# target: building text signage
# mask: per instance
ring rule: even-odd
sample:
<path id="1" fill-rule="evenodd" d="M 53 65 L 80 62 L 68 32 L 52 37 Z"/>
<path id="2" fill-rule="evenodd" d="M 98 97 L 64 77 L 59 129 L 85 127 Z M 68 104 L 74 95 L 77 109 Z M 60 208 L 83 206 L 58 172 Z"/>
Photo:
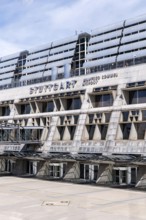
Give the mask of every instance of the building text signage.
<path id="1" fill-rule="evenodd" d="M 37 94 L 51 92 L 67 90 L 69 89 L 70 90 L 75 88 L 77 84 L 78 81 L 76 80 L 71 80 L 69 81 L 62 82 L 56 83 L 50 83 L 46 85 L 42 86 L 38 86 L 32 87 L 31 86 L 30 91 L 29 93 L 32 94 Z M 88 78 L 83 79 L 82 83 L 81 81 L 81 86 L 83 86 L 96 85 L 99 81 L 100 80 L 104 80 L 118 77 L 118 75 L 117 73 L 113 73 L 111 74 L 105 74 Z"/>
<path id="2" fill-rule="evenodd" d="M 24 146 L 24 144 L 20 144 L 22 145 L 4 145 L 0 147 L 3 147 L 3 150 L 6 151 L 17 151 L 17 152 L 22 150 L 22 149 Z"/>
<path id="3" fill-rule="evenodd" d="M 30 90 L 30 94 L 42 93 L 44 92 L 59 91 L 69 89 L 73 89 L 75 86 L 77 82 L 76 80 L 70 80 L 72 81 L 68 81 L 59 83 L 53 83 L 43 86 L 36 86 L 32 88 L 31 86 Z"/>
<path id="4" fill-rule="evenodd" d="M 118 77 L 118 74 L 116 73 L 112 73 L 114 74 L 106 74 L 99 76 L 97 76 L 89 78 L 84 79 L 82 85 L 83 86 L 96 85 L 97 84 L 99 80 L 111 79 L 112 78 Z"/>

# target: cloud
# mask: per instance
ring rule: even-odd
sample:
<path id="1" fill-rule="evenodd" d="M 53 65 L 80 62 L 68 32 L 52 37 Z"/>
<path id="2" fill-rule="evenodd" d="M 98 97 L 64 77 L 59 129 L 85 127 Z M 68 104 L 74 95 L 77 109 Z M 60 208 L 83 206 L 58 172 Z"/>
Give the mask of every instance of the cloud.
<path id="1" fill-rule="evenodd" d="M 1 46 L 0 55 L 1 56 L 4 54 L 13 52 L 14 47 L 14 53 L 17 49 L 20 50 L 29 49 L 29 48 L 72 35 L 74 35 L 76 29 L 80 34 L 80 31 L 84 31 L 89 32 L 93 29 L 120 21 L 130 17 L 134 17 L 140 14 L 145 13 L 146 9 L 146 2 L 143 0 L 129 0 L 125 1 L 109 0 L 41 0 L 22 0 L 20 1 L 16 0 L 10 1 L 12 0 L 1 0 L 0 15 L 1 13 L 0 28 L 0 42 L 5 44 Z M 8 46 L 10 49 L 9 51 Z"/>
<path id="2" fill-rule="evenodd" d="M 17 52 L 20 52 L 18 51 L 22 50 L 22 48 L 14 44 L 4 40 L 0 39 L 0 51 L 2 51 L 2 53 L 0 53 L 0 56 L 3 56 Z"/>
<path id="3" fill-rule="evenodd" d="M 35 1 L 33 0 L 23 0 L 23 3 L 26 4 L 31 4 Z"/>

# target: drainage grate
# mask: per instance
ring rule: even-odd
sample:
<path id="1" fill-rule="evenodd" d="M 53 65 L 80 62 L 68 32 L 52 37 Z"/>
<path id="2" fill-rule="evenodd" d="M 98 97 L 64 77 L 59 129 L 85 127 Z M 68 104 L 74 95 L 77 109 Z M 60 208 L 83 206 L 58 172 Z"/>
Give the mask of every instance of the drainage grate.
<path id="1" fill-rule="evenodd" d="M 55 202 L 43 201 L 42 206 L 69 206 L 70 202 L 71 201 L 59 201 Z"/>

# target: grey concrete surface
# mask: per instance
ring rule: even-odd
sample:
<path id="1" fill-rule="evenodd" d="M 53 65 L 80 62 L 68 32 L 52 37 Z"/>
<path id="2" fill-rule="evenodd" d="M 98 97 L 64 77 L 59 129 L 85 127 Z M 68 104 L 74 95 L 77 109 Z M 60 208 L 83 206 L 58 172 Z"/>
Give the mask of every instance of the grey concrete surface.
<path id="1" fill-rule="evenodd" d="M 83 185 L 79 185 L 75 184 L 46 181 L 34 179 L 11 177 L 0 177 L 0 220 L 89 220 L 118 220 L 146 220 L 146 193 L 144 192 L 128 190 L 118 189 L 114 189 L 96 186 Z"/>

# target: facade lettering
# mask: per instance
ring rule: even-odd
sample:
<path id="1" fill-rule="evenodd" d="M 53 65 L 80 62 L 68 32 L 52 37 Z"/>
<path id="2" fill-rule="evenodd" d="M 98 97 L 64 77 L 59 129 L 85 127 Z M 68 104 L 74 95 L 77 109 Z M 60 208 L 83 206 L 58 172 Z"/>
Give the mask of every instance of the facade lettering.
<path id="1" fill-rule="evenodd" d="M 72 89 L 76 87 L 75 86 L 77 82 L 76 80 L 72 80 L 70 81 L 69 81 L 58 83 L 51 84 L 43 86 L 35 87 L 32 88 L 31 86 L 30 90 L 30 94 L 33 94 L 47 92 L 56 91 L 68 89 Z"/>
<path id="2" fill-rule="evenodd" d="M 88 78 L 83 80 L 82 86 L 96 85 L 99 81 L 100 80 L 108 79 L 113 78 L 119 77 L 118 76 L 118 74 L 116 73 L 112 73 L 114 74 L 105 74 L 101 76 L 99 76 Z"/>
<path id="3" fill-rule="evenodd" d="M 8 145 L 4 146 L 4 151 L 20 151 L 22 147 L 19 145 Z"/>

